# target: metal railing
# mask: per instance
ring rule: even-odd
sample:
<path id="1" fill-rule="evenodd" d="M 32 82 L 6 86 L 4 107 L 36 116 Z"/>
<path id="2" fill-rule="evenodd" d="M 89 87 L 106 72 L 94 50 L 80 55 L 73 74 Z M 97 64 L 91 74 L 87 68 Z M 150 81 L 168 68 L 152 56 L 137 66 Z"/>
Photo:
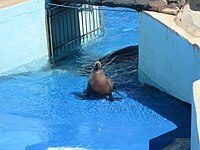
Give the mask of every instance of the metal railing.
<path id="1" fill-rule="evenodd" d="M 61 5 L 58 4 L 46 3 L 46 15 L 47 33 L 49 49 L 49 54 L 50 62 L 53 63 L 69 55 L 75 50 L 80 47 L 82 39 L 93 34 L 99 34 L 98 30 L 99 31 L 104 28 L 104 15 L 102 10 L 100 10 L 100 11 L 96 8 L 100 6 L 92 6 L 84 4 L 79 4 L 65 3 Z"/>

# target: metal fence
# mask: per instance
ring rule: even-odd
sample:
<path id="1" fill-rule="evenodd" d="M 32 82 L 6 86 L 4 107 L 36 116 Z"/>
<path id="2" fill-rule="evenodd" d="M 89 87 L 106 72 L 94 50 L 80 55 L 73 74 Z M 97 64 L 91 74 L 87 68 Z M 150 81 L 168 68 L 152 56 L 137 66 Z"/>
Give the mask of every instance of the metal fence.
<path id="1" fill-rule="evenodd" d="M 65 3 L 61 5 L 47 3 L 46 6 L 46 15 L 47 33 L 49 49 L 49 56 L 51 63 L 54 63 L 59 60 L 69 55 L 78 48 L 79 48 L 81 44 L 81 40 L 85 38 L 86 36 L 90 36 L 92 34 L 98 34 L 99 32 L 98 31 L 103 28 L 104 24 L 102 23 L 104 22 L 103 17 L 103 12 L 98 10 L 98 6 L 92 6 L 84 4 L 79 4 Z"/>

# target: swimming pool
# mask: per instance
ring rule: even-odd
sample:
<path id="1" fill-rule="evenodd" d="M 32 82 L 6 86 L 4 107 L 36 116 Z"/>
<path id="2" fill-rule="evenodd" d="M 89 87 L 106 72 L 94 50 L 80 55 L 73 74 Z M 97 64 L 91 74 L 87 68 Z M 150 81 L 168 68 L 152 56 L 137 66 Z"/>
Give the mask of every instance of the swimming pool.
<path id="1" fill-rule="evenodd" d="M 105 12 L 105 31 L 98 39 L 85 43 L 80 50 L 75 53 L 69 58 L 67 58 L 54 66 L 47 66 L 40 70 L 0 77 L 0 150 L 41 150 L 53 148 L 72 148 L 95 149 L 127 149 L 135 150 L 160 149 L 172 142 L 176 138 L 190 138 L 190 109 L 189 105 L 155 89 L 141 85 L 137 80 L 137 70 L 130 68 L 136 65 L 134 61 L 124 62 L 119 65 L 104 67 L 106 74 L 113 75 L 117 83 L 117 88 L 113 93 L 114 97 L 120 98 L 120 100 L 111 102 L 103 98 L 90 100 L 82 100 L 75 94 L 84 92 L 87 85 L 88 73 L 87 66 L 108 53 L 127 46 L 137 44 L 137 13 L 113 12 Z"/>

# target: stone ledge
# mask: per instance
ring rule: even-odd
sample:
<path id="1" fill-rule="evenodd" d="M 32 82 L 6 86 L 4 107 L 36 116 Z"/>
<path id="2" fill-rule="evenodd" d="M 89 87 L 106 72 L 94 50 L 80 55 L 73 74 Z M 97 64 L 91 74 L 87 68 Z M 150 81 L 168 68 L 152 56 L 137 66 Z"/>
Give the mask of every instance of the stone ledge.
<path id="1" fill-rule="evenodd" d="M 185 0 L 51 0 L 55 3 L 69 2 L 87 4 L 98 5 L 102 6 L 103 5 L 113 7 L 127 7 L 132 8 L 138 11 L 146 10 L 150 10 L 154 11 L 159 12 L 176 15 L 184 5 L 185 4 Z"/>
<path id="2" fill-rule="evenodd" d="M 188 3 L 188 4 L 185 5 L 178 14 L 175 20 L 176 24 L 183 28 L 185 30 L 190 34 L 193 36 L 200 37 L 200 19 L 199 21 L 200 15 L 200 11 L 194 11 L 197 9 L 193 6 L 192 8 L 192 5 Z M 198 6 L 197 4 L 196 6 Z"/>
<path id="3" fill-rule="evenodd" d="M 16 5 L 20 3 L 26 2 L 30 0 L 0 0 L 0 9 L 3 8 L 4 8 Z"/>

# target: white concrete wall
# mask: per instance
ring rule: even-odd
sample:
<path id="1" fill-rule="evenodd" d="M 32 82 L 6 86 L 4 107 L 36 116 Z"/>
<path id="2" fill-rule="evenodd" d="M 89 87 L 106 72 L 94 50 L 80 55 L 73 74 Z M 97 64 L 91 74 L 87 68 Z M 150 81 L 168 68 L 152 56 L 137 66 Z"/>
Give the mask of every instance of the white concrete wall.
<path id="1" fill-rule="evenodd" d="M 44 56 L 48 56 L 47 43 L 46 35 L 45 20 L 45 11 L 44 0 L 31 0 L 26 2 L 6 8 L 0 9 L 0 73 L 8 71 L 19 66 L 23 64 L 29 63 L 34 60 Z"/>
<path id="2" fill-rule="evenodd" d="M 144 83 L 154 86 L 184 101 L 191 103 L 192 87 L 194 81 L 200 78 L 200 49 L 198 45 L 200 45 L 200 38 L 195 38 L 190 35 L 185 31 L 176 25 L 174 22 L 175 17 L 169 15 L 152 12 L 144 12 L 139 14 L 139 80 Z"/>
<path id="3" fill-rule="evenodd" d="M 192 105 L 192 116 L 191 133 L 191 150 L 200 150 L 200 137 L 199 139 L 200 133 L 200 80 L 198 80 L 194 82 L 193 86 L 193 90 Z"/>

